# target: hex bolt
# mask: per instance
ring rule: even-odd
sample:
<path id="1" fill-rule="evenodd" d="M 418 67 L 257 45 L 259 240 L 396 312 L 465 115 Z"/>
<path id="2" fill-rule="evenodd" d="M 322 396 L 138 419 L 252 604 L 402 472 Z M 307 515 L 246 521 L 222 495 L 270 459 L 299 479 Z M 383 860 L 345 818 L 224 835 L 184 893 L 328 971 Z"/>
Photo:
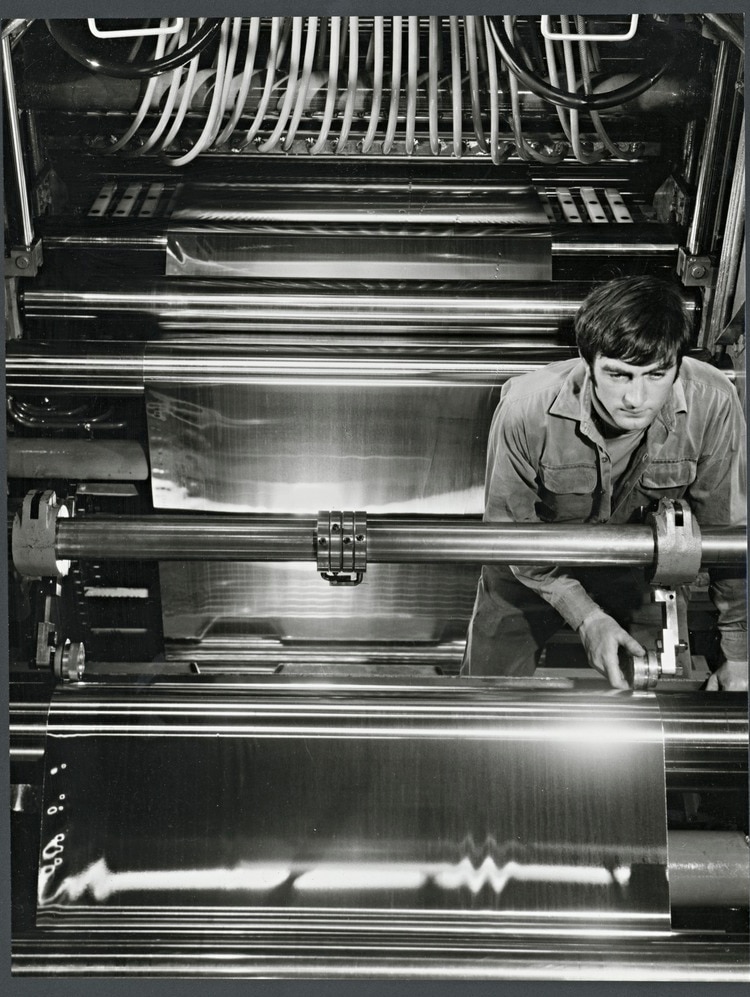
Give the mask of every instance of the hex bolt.
<path id="1" fill-rule="evenodd" d="M 318 540 L 318 545 L 322 547 L 328 546 L 327 545 L 327 539 L 324 537 L 319 537 Z"/>

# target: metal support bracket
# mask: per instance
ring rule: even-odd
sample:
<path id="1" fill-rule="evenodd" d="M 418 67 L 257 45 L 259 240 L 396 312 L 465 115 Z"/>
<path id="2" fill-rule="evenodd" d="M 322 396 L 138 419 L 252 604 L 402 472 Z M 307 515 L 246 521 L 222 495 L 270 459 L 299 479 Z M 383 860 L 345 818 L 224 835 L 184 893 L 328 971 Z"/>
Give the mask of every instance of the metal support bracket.
<path id="1" fill-rule="evenodd" d="M 5 257 L 4 266 L 4 277 L 35 277 L 41 268 L 43 262 L 42 243 L 41 239 L 37 239 L 28 247 L 9 248 L 9 255 Z"/>
<path id="2" fill-rule="evenodd" d="M 709 286 L 713 279 L 713 263 L 711 257 L 707 255 L 691 254 L 683 247 L 678 248 L 677 272 L 684 286 Z"/>
<path id="3" fill-rule="evenodd" d="M 677 593 L 675 589 L 667 587 L 655 587 L 652 591 L 652 600 L 664 603 L 664 618 L 661 636 L 657 641 L 657 650 L 648 650 L 644 656 L 628 656 L 624 666 L 625 677 L 633 689 L 641 690 L 654 688 L 661 677 L 676 677 L 682 673 L 677 658 L 678 652 L 685 650 L 688 644 L 680 638 L 677 605 Z"/>
<path id="4" fill-rule="evenodd" d="M 334 585 L 355 585 L 361 583 L 366 569 L 367 553 L 367 536 L 366 513 L 362 511 L 351 512 L 327 511 L 320 511 L 317 519 L 316 541 L 317 568 L 323 579 Z"/>
<path id="5" fill-rule="evenodd" d="M 37 624 L 37 635 L 34 664 L 38 669 L 51 670 L 57 681 L 82 681 L 85 670 L 85 650 L 83 642 L 61 638 L 60 609 L 61 586 L 58 580 L 46 579 L 42 583 L 42 590 L 40 594 L 40 614 L 42 618 Z"/>
<path id="6" fill-rule="evenodd" d="M 657 642 L 657 651 L 648 650 L 646 656 L 634 656 L 626 663 L 626 677 L 634 689 L 652 689 L 660 677 L 673 677 L 679 674 L 677 655 L 689 645 L 680 637 L 676 587 L 694 581 L 699 571 L 701 562 L 701 544 L 700 529 L 686 501 L 661 498 L 656 512 L 648 518 L 654 530 L 655 550 L 654 568 L 650 581 L 652 588 L 652 599 L 663 604 L 663 626 L 661 636 Z"/>
<path id="7" fill-rule="evenodd" d="M 674 500 L 661 498 L 656 512 L 650 515 L 647 520 L 654 530 L 655 552 L 654 569 L 649 583 L 658 586 L 675 586 L 687 584 L 694 581 L 700 569 L 702 556 L 700 527 L 693 516 L 689 504 L 682 499 Z"/>
<path id="8" fill-rule="evenodd" d="M 70 517 L 70 512 L 66 505 L 58 505 L 55 491 L 30 491 L 24 499 L 21 511 L 15 516 L 12 531 L 12 554 L 14 567 L 22 576 L 34 578 L 53 578 L 64 577 L 70 569 L 70 561 L 56 559 L 56 530 L 58 517 Z"/>

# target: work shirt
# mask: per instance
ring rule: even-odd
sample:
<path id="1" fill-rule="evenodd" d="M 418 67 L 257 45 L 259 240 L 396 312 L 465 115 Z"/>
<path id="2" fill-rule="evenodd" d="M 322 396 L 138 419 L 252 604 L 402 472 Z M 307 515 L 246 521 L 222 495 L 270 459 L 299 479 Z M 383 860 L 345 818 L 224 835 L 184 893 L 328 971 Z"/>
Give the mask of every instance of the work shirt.
<path id="1" fill-rule="evenodd" d="M 700 526 L 740 526 L 746 523 L 746 467 L 744 415 L 736 391 L 725 375 L 701 361 L 686 357 L 664 406 L 646 431 L 614 489 L 610 455 L 606 442 L 595 423 L 589 367 L 581 358 L 550 364 L 541 370 L 510 379 L 503 388 L 489 434 L 484 519 L 489 522 L 625 523 L 639 521 L 645 508 L 655 509 L 660 497 L 687 500 Z M 515 576 L 551 604 L 574 630 L 597 607 L 578 581 L 557 567 L 548 565 L 510 566 Z M 723 653 L 727 659 L 747 659 L 745 583 L 740 570 L 728 578 L 726 569 L 711 573 L 709 592 L 718 611 Z"/>

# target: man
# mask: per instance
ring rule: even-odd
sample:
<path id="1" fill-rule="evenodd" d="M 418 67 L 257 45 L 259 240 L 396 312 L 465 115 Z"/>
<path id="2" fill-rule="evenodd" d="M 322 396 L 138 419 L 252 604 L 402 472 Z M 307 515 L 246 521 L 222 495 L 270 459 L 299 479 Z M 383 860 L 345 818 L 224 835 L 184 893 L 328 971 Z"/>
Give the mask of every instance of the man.
<path id="1" fill-rule="evenodd" d="M 574 322 L 580 358 L 551 364 L 539 371 L 510 379 L 504 386 L 489 434 L 484 521 L 617 523 L 638 522 L 664 498 L 686 498 L 699 524 L 736 526 L 746 523 L 745 420 L 735 388 L 724 375 L 704 362 L 684 356 L 691 343 L 691 323 L 677 287 L 649 276 L 614 280 L 595 289 L 583 303 Z M 620 667 L 620 653 L 644 654 L 636 629 L 646 621 L 645 635 L 658 631 L 661 608 L 651 605 L 643 571 L 630 568 L 560 568 L 550 565 L 483 565 L 462 672 L 473 675 L 530 675 L 534 671 L 544 644 L 565 620 L 580 636 L 590 664 L 616 688 L 628 688 Z M 723 662 L 710 678 L 707 689 L 747 689 L 745 579 L 724 568 L 711 573 L 709 592 L 718 612 Z"/>

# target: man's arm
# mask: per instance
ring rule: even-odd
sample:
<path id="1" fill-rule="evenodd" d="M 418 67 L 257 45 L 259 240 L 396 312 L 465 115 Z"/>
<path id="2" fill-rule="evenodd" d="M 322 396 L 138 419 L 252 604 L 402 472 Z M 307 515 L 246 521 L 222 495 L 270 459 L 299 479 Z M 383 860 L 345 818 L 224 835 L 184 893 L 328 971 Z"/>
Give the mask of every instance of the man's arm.
<path id="1" fill-rule="evenodd" d="M 733 389 L 725 397 L 724 405 L 715 412 L 707 431 L 707 448 L 710 452 L 698 462 L 696 479 L 689 489 L 690 504 L 699 524 L 715 526 L 744 526 L 746 522 L 746 428 L 743 410 Z M 723 567 L 709 570 L 709 594 L 717 610 L 722 652 L 726 662 L 710 677 L 706 690 L 740 691 L 748 689 L 746 583 L 744 571 L 732 572 Z"/>
<path id="2" fill-rule="evenodd" d="M 488 445 L 488 467 L 485 491 L 485 522 L 540 522 L 536 509 L 538 498 L 538 443 L 531 420 L 523 416 L 518 407 L 501 400 L 493 420 Z M 581 637 L 590 664 L 608 679 L 614 688 L 628 688 L 619 666 L 619 650 L 622 646 L 631 654 L 644 655 L 644 649 L 591 598 L 579 581 L 554 565 L 510 565 L 517 579 L 548 602 Z"/>

